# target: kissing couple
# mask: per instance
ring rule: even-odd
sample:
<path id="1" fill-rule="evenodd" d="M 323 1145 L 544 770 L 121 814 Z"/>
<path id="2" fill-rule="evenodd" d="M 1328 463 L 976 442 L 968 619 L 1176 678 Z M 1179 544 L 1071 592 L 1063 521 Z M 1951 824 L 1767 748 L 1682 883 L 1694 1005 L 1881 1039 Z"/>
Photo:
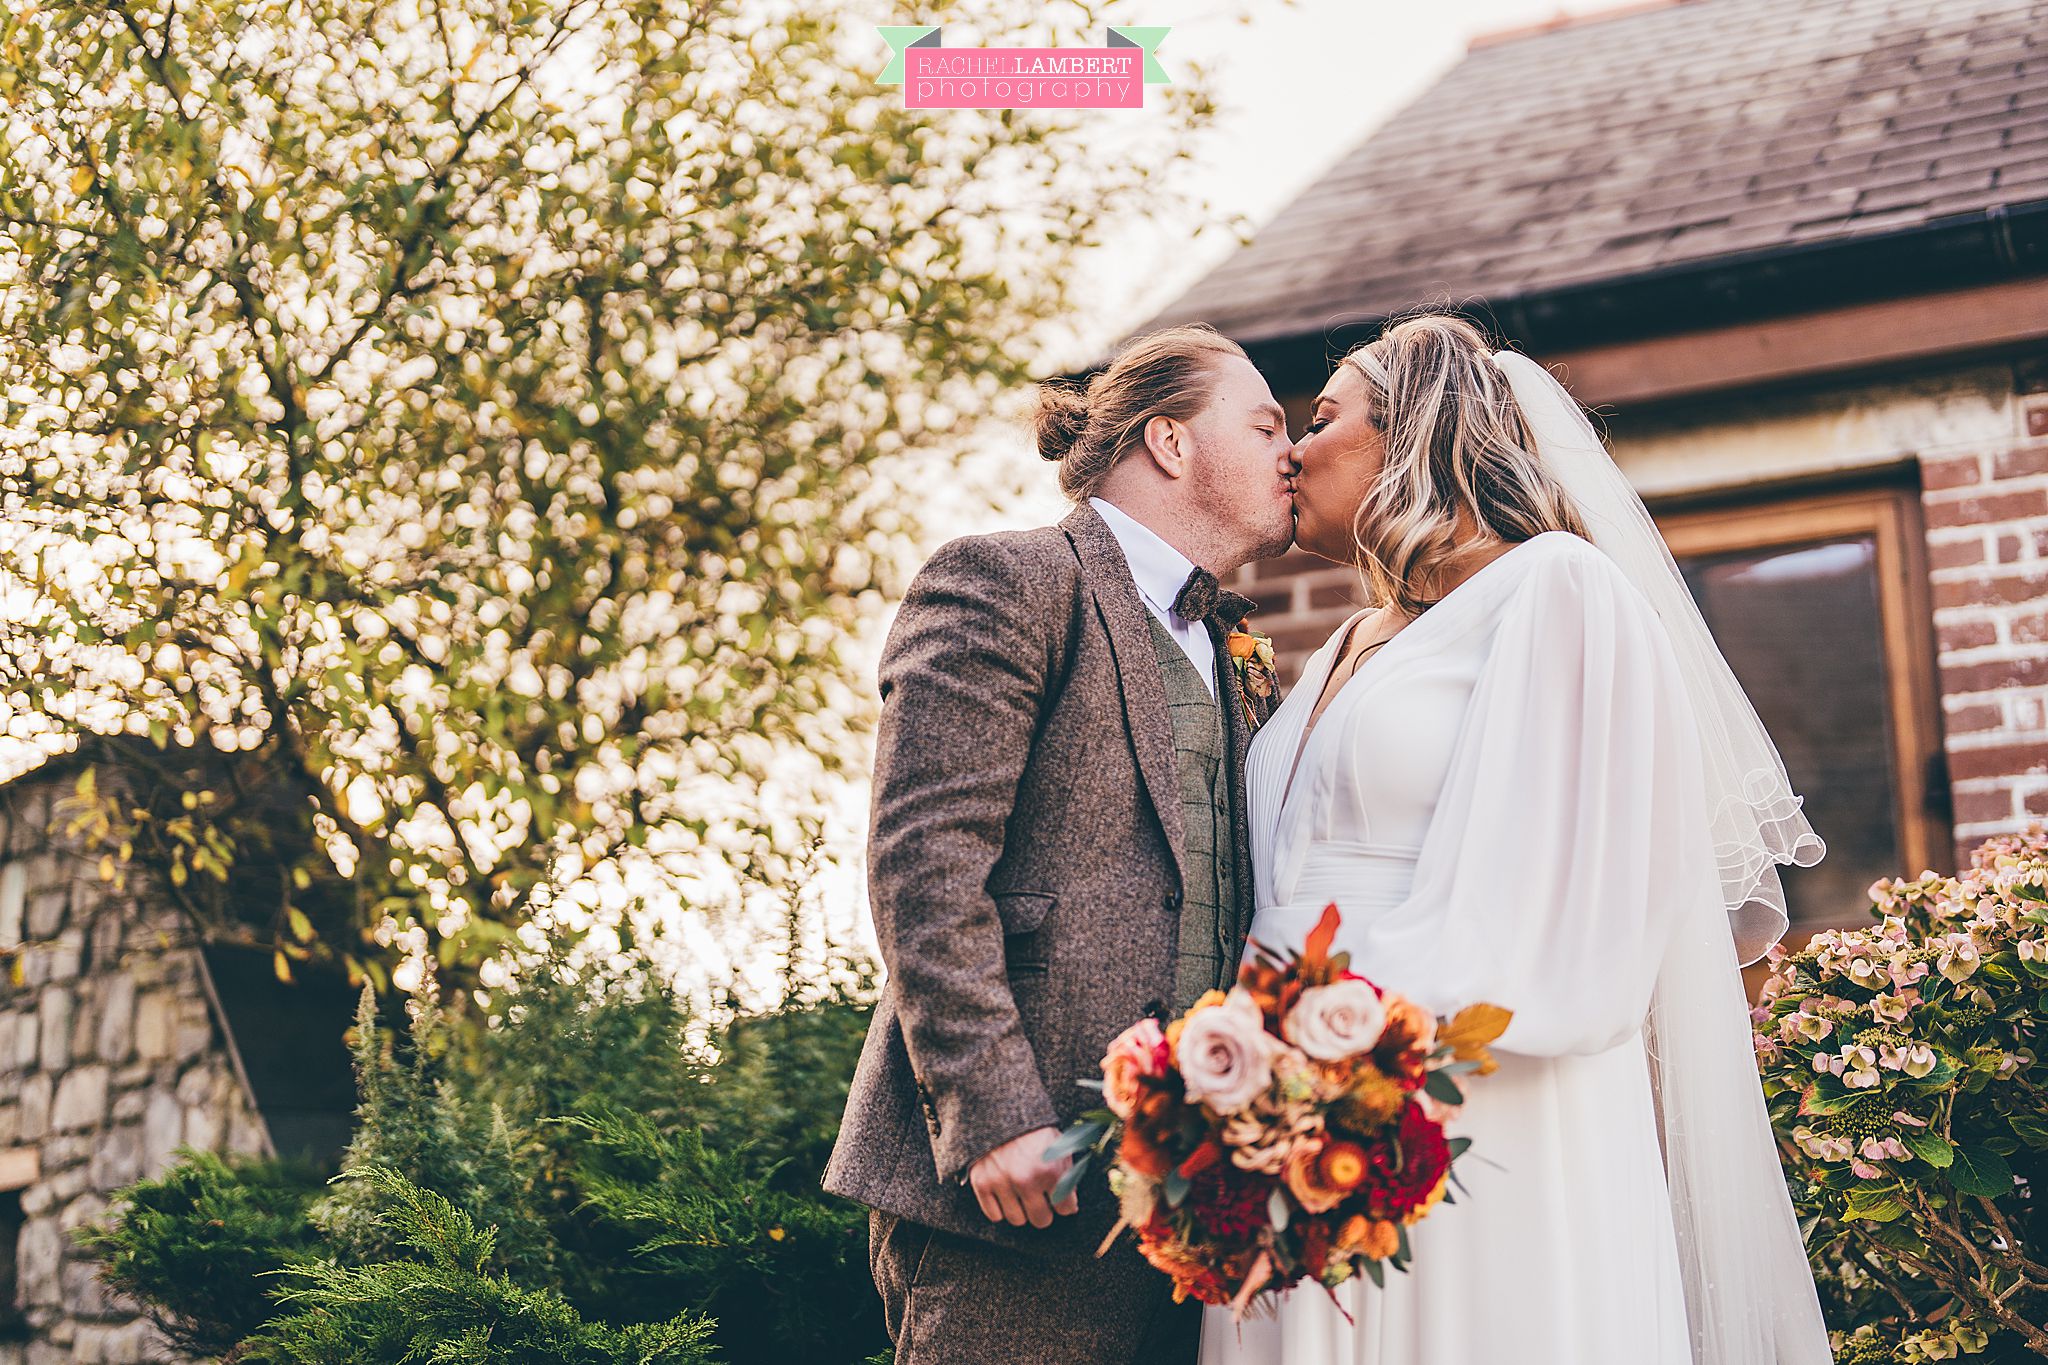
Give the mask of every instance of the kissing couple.
<path id="1" fill-rule="evenodd" d="M 1810 1365 L 1832 1358 L 1758 1083 L 1741 975 L 1787 928 L 1776 866 L 1821 856 L 1776 751 L 1717 648 L 1650 516 L 1575 401 L 1545 369 L 1449 315 L 1415 315 L 1338 362 L 1297 443 L 1267 383 L 1240 347 L 1207 326 L 1176 327 L 1134 339 L 1081 390 L 1047 386 L 1037 439 L 1076 507 L 1058 526 L 953 540 L 911 584 L 884 651 L 870 846 L 870 903 L 887 974 L 824 1186 L 871 1209 L 871 1265 L 900 1365 Z M 1175 1300 L 1172 1284 L 1123 1239 L 1096 1255 L 1119 1210 L 1099 1170 L 1057 1203 L 1054 1136 L 1097 1098 L 1080 1084 L 1128 1024 L 1232 984 L 1247 941 L 1296 951 L 1331 902 L 1356 969 L 1438 1014 L 1484 999 L 1513 1011 L 1493 1075 L 1458 1114 L 1476 1149 L 1459 1200 L 1413 1228 L 1413 1267 L 1384 1285 L 1299 1286 L 1259 1321 Z M 1306 663 L 1284 702 L 1246 601 L 1220 584 L 1291 545 L 1359 573 L 1366 602 Z"/>

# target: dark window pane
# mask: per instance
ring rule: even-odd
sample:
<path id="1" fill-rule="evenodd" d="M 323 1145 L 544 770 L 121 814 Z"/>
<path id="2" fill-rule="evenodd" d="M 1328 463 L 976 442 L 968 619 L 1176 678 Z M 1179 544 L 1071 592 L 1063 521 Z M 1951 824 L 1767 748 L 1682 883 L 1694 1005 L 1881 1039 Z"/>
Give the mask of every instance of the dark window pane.
<path id="1" fill-rule="evenodd" d="M 1893 765 L 1874 538 L 1867 536 L 1680 560 L 1681 568 L 1716 639 L 1776 743 L 1811 824 L 1828 846 L 1827 857 L 1817 867 L 1781 869 L 1793 923 L 1839 922 L 1860 915 L 1868 886 L 1879 877 L 1918 873 L 1900 866 Z"/>

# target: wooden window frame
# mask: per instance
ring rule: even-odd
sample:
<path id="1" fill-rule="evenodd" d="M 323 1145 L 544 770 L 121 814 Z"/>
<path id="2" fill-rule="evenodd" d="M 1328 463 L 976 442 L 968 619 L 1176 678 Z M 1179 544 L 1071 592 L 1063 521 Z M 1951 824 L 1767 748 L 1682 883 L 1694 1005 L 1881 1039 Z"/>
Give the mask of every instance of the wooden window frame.
<path id="1" fill-rule="evenodd" d="M 1946 792 L 1943 732 L 1924 535 L 1917 488 L 1873 487 L 1718 507 L 1678 510 L 1657 515 L 1659 527 L 1674 556 L 1681 558 L 1762 550 L 1852 535 L 1870 535 L 1874 541 L 1883 655 L 1886 664 L 1887 732 L 1895 778 L 1894 816 L 1903 864 L 1894 873 L 1909 877 L 1947 863 L 1954 849 Z M 1844 906 L 1841 919 L 1809 925 L 1812 929 L 1863 924 L 1865 920 Z"/>

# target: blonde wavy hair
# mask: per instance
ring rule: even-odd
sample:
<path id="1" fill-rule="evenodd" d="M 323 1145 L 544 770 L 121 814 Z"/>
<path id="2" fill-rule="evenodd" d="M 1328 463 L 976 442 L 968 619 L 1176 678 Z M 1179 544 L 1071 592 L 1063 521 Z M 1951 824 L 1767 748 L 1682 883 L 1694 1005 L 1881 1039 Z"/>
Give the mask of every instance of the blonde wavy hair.
<path id="1" fill-rule="evenodd" d="M 1360 570 L 1372 600 L 1395 607 L 1412 617 L 1439 600 L 1440 570 L 1459 545 L 1458 515 L 1462 510 L 1480 527 L 1513 544 L 1554 529 L 1588 537 L 1573 501 L 1537 458 L 1535 440 L 1485 334 L 1463 318 L 1424 313 L 1397 322 L 1341 359 L 1364 379 L 1367 391 L 1367 420 L 1384 437 L 1385 457 L 1380 474 L 1357 508 L 1352 526 Z"/>

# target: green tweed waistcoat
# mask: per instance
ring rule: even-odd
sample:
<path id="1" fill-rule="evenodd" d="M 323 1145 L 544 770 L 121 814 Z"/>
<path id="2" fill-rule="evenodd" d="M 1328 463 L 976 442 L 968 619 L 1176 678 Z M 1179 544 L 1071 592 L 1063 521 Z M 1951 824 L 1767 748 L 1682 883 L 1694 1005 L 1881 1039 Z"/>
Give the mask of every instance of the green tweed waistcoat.
<path id="1" fill-rule="evenodd" d="M 1221 706 L 1183 650 L 1159 621 L 1146 613 L 1164 682 L 1175 739 L 1176 773 L 1183 816 L 1186 875 L 1179 921 L 1174 1013 L 1181 1013 L 1209 988 L 1227 989 L 1234 981 L 1243 938 L 1237 920 L 1237 871 L 1232 831 L 1231 780 Z"/>

